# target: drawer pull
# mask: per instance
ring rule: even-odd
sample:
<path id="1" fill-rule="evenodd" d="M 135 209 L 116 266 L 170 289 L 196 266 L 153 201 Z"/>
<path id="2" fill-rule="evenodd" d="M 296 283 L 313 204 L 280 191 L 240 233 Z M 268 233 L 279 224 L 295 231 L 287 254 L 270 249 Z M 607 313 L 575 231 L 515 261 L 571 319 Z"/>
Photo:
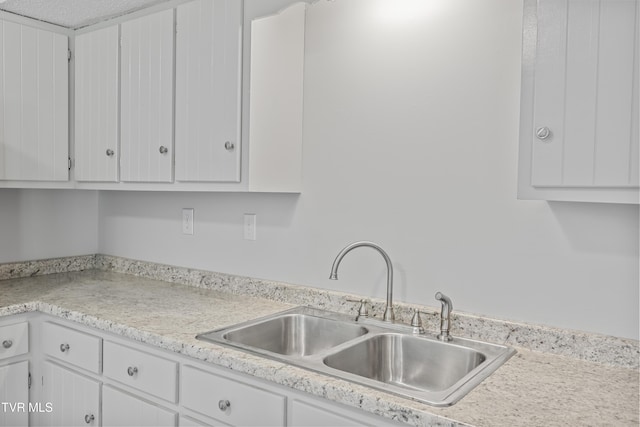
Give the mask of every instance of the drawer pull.
<path id="1" fill-rule="evenodd" d="M 93 422 L 95 418 L 93 414 L 88 414 L 84 416 L 85 423 L 89 424 Z"/>
<path id="2" fill-rule="evenodd" d="M 130 377 L 132 377 L 137 374 L 139 368 L 130 366 L 130 367 L 127 368 L 127 372 Z"/>
<path id="3" fill-rule="evenodd" d="M 67 343 L 65 343 L 60 345 L 60 351 L 64 353 L 70 349 L 70 345 Z"/>
<path id="4" fill-rule="evenodd" d="M 221 400 L 218 402 L 218 406 L 221 411 L 226 411 L 231 405 L 229 400 Z"/>
<path id="5" fill-rule="evenodd" d="M 2 344 L 5 349 L 6 349 L 10 348 L 13 344 L 14 343 L 10 340 L 4 340 Z"/>

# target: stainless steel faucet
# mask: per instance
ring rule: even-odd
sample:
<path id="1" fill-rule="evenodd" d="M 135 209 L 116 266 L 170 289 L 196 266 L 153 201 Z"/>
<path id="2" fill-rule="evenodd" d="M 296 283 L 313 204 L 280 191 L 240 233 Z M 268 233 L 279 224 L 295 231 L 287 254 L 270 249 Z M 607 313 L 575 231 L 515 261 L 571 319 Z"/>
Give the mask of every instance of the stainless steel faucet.
<path id="1" fill-rule="evenodd" d="M 338 280 L 337 271 L 340 263 L 345 255 L 352 250 L 358 247 L 370 247 L 378 251 L 383 257 L 387 266 L 387 297 L 386 306 L 383 317 L 383 320 L 387 322 L 393 322 L 395 318 L 392 304 L 393 282 L 393 268 L 392 263 L 388 255 L 381 247 L 374 243 L 366 241 L 359 241 L 350 244 L 341 250 L 334 261 L 331 269 L 330 280 Z"/>
<path id="2" fill-rule="evenodd" d="M 453 309 L 453 306 L 450 298 L 438 291 L 435 295 L 436 300 L 440 300 L 442 307 L 441 306 L 440 327 L 440 334 L 437 335 L 437 338 L 442 341 L 451 341 L 452 339 L 449 332 L 450 326 L 450 315 Z"/>

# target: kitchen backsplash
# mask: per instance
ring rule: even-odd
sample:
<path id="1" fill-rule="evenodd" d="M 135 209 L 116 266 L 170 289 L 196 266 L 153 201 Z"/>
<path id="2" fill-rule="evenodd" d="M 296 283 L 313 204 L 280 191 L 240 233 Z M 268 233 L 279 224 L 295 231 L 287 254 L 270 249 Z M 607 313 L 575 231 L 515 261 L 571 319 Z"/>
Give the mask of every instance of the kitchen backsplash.
<path id="1" fill-rule="evenodd" d="M 241 295 L 259 297 L 296 305 L 305 305 L 338 312 L 356 314 L 358 303 L 350 301 L 368 297 L 278 282 L 154 263 L 105 255 L 97 254 L 34 261 L 0 264 L 0 280 L 91 269 L 100 269 Z M 638 368 L 640 364 L 640 343 L 634 340 L 577 331 L 489 318 L 464 313 L 452 312 L 452 335 L 493 342 L 615 366 Z M 435 333 L 439 327 L 439 309 L 399 302 L 394 303 L 397 321 L 409 323 L 415 308 L 421 311 L 425 329 Z M 378 315 L 384 311 L 385 300 L 370 299 L 372 303 L 371 314 Z"/>

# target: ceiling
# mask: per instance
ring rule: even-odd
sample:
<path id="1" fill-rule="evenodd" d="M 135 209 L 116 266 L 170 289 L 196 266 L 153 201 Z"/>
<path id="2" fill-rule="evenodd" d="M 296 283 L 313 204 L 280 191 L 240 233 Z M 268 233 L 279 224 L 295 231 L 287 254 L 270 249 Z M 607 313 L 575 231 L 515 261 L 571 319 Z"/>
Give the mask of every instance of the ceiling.
<path id="1" fill-rule="evenodd" d="M 46 22 L 72 29 L 76 29 L 153 5 L 163 2 L 168 0 L 7 0 L 0 4 L 0 10 Z"/>

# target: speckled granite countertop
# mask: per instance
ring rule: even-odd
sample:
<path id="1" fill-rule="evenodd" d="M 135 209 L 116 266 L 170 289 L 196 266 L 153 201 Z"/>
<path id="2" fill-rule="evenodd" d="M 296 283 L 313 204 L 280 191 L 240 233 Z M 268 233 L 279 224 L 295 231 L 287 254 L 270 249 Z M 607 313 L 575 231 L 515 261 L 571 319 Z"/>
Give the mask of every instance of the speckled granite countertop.
<path id="1" fill-rule="evenodd" d="M 0 317 L 36 310 L 117 334 L 175 352 L 243 372 L 295 389 L 413 425 L 542 426 L 568 425 L 591 426 L 639 426 L 639 377 L 637 369 L 613 366 L 518 348 L 518 354 L 454 406 L 447 408 L 436 408 L 234 350 L 196 340 L 195 334 L 288 309 L 293 305 L 270 299 L 229 293 L 161 281 L 108 271 L 90 270 L 0 281 Z"/>

